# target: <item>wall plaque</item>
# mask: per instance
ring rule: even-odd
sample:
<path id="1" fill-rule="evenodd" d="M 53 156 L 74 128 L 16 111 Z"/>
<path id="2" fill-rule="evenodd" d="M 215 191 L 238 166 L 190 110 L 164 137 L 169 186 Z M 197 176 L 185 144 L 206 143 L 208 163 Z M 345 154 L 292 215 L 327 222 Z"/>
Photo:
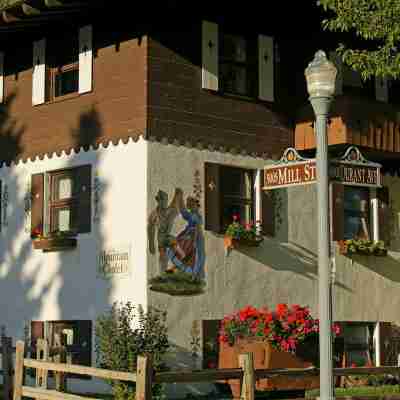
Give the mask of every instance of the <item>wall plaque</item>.
<path id="1" fill-rule="evenodd" d="M 98 257 L 98 272 L 99 276 L 103 278 L 118 277 L 122 277 L 130 275 L 131 250 L 130 245 L 119 245 L 115 246 L 101 250 Z"/>

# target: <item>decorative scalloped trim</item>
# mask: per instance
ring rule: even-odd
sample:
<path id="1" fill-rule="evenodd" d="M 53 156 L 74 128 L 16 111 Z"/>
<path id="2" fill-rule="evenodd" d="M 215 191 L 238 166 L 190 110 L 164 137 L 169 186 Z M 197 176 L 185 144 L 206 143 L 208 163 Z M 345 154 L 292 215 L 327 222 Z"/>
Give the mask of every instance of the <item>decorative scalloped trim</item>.
<path id="1" fill-rule="evenodd" d="M 90 145 L 87 147 L 82 146 L 77 149 L 73 148 L 68 149 L 57 152 L 40 154 L 32 158 L 28 157 L 24 159 L 22 158 L 17 161 L 12 161 L 8 163 L 4 161 L 0 163 L 0 168 L 11 168 L 27 164 L 31 164 L 39 161 L 55 159 L 59 159 L 71 157 L 75 156 L 81 153 L 86 153 L 90 151 L 99 151 L 105 149 L 113 150 L 118 147 L 127 145 L 131 143 L 136 143 L 140 141 L 144 141 L 143 135 L 139 135 L 137 138 L 129 137 L 126 139 L 111 140 L 99 143 L 95 145 Z"/>
<path id="2" fill-rule="evenodd" d="M 268 159 L 272 159 L 273 155 L 265 152 L 250 152 L 243 148 L 235 147 L 227 147 L 220 143 L 212 143 L 204 141 L 190 141 L 177 138 L 168 137 L 152 135 L 146 139 L 150 142 L 157 142 L 166 145 L 183 146 L 188 148 L 192 148 L 203 151 L 204 150 L 212 152 L 216 152 L 227 153 L 234 155 L 256 158 Z"/>

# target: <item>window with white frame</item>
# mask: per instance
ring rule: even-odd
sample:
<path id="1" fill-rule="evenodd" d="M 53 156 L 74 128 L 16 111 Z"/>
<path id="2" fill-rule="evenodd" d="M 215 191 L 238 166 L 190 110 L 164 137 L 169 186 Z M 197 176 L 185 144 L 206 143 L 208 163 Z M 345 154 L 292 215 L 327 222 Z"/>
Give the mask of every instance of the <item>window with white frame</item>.
<path id="1" fill-rule="evenodd" d="M 270 192 L 266 193 L 262 191 L 263 183 L 263 175 L 261 170 L 243 168 L 213 163 L 205 163 L 205 170 L 206 188 L 205 193 L 205 225 L 206 229 L 218 233 L 224 232 L 229 224 L 232 223 L 234 214 L 242 224 L 261 222 L 262 233 L 270 236 L 274 236 L 274 227 L 275 217 L 273 201 Z"/>
<path id="2" fill-rule="evenodd" d="M 332 222 L 333 240 L 338 241 L 352 239 L 382 240 L 388 245 L 390 241 L 390 230 L 388 229 L 389 209 L 389 192 L 387 187 L 373 188 L 345 185 L 338 183 L 332 183 Z"/>

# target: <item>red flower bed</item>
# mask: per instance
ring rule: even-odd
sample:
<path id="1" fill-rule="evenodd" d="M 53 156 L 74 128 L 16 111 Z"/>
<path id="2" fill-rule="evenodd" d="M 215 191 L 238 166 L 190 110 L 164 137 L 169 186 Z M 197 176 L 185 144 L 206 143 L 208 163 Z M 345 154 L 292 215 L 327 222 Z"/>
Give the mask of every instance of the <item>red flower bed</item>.
<path id="1" fill-rule="evenodd" d="M 311 316 L 309 308 L 294 304 L 290 306 L 286 304 L 278 304 L 275 310 L 270 311 L 266 308 L 257 309 L 251 306 L 247 306 L 230 315 L 225 316 L 221 324 L 219 339 L 221 343 L 227 343 L 232 346 L 237 339 L 250 338 L 257 338 L 268 341 L 275 349 L 288 352 L 295 352 L 297 345 L 312 335 L 318 334 L 319 330 L 319 321 Z M 333 325 L 333 334 L 339 334 L 339 326 Z"/>

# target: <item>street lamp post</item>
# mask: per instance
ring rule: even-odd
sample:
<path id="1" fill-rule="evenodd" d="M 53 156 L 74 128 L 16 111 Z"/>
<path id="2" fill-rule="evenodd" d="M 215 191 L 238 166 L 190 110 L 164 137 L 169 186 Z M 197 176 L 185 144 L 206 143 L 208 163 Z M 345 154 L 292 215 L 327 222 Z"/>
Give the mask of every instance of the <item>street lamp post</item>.
<path id="1" fill-rule="evenodd" d="M 330 284 L 330 253 L 329 205 L 328 151 L 327 126 L 327 117 L 329 109 L 335 90 L 335 82 L 337 71 L 334 65 L 328 61 L 324 52 L 320 50 L 316 53 L 314 58 L 305 71 L 309 99 L 312 105 L 316 119 L 317 161 L 317 195 L 319 235 L 318 240 L 318 265 L 319 287 L 319 340 L 320 362 L 320 400 L 334 400 L 332 342 L 332 296 Z"/>

